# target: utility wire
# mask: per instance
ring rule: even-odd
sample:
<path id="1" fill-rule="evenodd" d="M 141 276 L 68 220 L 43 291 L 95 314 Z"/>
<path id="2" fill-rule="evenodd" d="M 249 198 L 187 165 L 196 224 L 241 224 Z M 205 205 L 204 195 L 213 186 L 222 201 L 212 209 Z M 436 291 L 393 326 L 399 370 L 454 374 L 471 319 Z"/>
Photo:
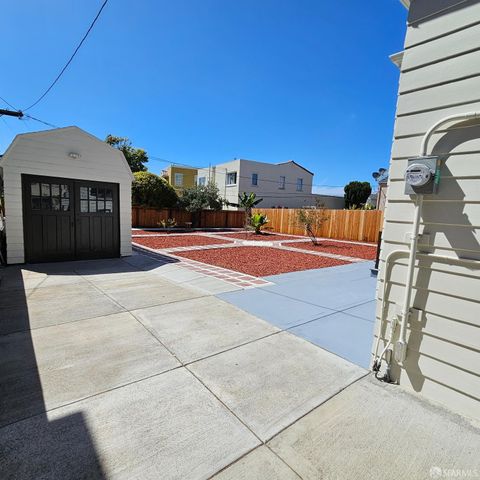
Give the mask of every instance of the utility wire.
<path id="1" fill-rule="evenodd" d="M 200 170 L 208 170 L 208 167 L 199 167 L 191 165 L 174 162 L 169 161 L 161 158 L 150 155 L 147 157 L 156 161 L 161 162 L 172 165 L 176 165 L 182 167 L 186 167 L 195 169 Z M 280 180 L 275 179 L 271 179 L 259 176 L 257 181 L 276 183 L 274 184 L 297 185 L 297 182 L 280 182 Z M 339 188 L 343 188 L 345 185 L 337 185 L 315 184 L 311 184 L 312 187 L 322 187 Z M 215 171 L 215 175 L 225 175 L 232 172 L 223 172 L 216 168 Z M 237 178 L 250 179 L 252 178 L 250 176 L 246 176 L 238 175 L 237 171 Z M 274 163 L 270 165 L 275 165 Z"/>
<path id="2" fill-rule="evenodd" d="M 24 116 L 30 119 L 38 122 L 50 127 L 55 128 L 59 128 L 59 127 L 50 123 L 34 117 L 28 114 L 24 114 Z"/>
<path id="3" fill-rule="evenodd" d="M 55 79 L 39 98 L 33 103 L 22 111 L 26 111 L 32 108 L 38 104 L 50 91 L 58 81 L 61 77 L 72 61 L 91 31 L 108 1 L 109 0 L 104 0 L 104 1 L 98 12 L 93 20 L 84 36 L 65 65 Z"/>
<path id="4" fill-rule="evenodd" d="M 5 103 L 11 108 L 14 110 L 19 110 L 7 101 L 7 100 L 0 96 L 0 100 L 1 100 Z"/>

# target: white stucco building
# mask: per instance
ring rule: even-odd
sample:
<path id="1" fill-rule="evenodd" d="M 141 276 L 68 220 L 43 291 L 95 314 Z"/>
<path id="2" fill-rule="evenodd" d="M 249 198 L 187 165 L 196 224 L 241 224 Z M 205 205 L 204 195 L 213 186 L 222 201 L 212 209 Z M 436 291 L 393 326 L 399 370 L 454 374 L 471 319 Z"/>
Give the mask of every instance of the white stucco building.
<path id="1" fill-rule="evenodd" d="M 296 208 L 307 206 L 315 206 L 317 202 L 324 204 L 326 208 L 344 208 L 344 197 L 312 194 L 312 187 L 314 174 L 294 161 L 290 161 L 274 164 L 243 159 L 236 159 L 208 168 L 198 170 L 197 184 L 206 184 L 213 181 L 218 187 L 221 195 L 229 202 L 237 203 L 239 194 L 253 192 L 264 200 L 257 207 L 262 208 L 273 208 L 277 207 Z"/>

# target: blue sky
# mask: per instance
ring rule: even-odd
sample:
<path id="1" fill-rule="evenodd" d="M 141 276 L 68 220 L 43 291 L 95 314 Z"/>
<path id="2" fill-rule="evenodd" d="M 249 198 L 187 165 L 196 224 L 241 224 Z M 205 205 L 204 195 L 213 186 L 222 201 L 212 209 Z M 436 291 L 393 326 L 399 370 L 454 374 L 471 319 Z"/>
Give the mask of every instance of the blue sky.
<path id="1" fill-rule="evenodd" d="M 63 77 L 50 93 L 30 114 L 58 126 L 77 125 L 102 139 L 109 133 L 131 138 L 134 144 L 147 150 L 150 155 L 173 162 L 199 166 L 224 162 L 236 157 L 278 163 L 292 158 L 314 172 L 314 185 L 342 186 L 351 180 L 371 180 L 371 172 L 388 164 L 392 137 L 398 79 L 398 71 L 387 56 L 402 49 L 407 13 L 398 0 L 345 1 L 305 0 L 154 0 L 110 0 L 86 42 Z M 2 25 L 0 95 L 21 110 L 32 103 L 55 77 L 83 35 L 102 2 L 98 0 L 24 0 L 20 2 L 4 2 L 2 6 Z M 49 128 L 31 120 L 24 121 L 2 117 L 0 121 L 0 151 L 4 151 L 15 134 Z M 148 168 L 158 174 L 166 164 L 152 158 Z M 319 186 L 320 191 L 336 191 Z"/>

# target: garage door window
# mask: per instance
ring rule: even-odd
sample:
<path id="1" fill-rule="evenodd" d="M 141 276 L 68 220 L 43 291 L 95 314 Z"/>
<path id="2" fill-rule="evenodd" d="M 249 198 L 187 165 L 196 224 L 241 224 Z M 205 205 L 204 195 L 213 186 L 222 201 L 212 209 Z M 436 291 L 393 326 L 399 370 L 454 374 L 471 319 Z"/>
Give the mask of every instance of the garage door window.
<path id="1" fill-rule="evenodd" d="M 109 214 L 113 213 L 113 191 L 109 188 L 85 187 L 80 187 L 80 213 L 107 213 Z"/>
<path id="2" fill-rule="evenodd" d="M 31 194 L 31 206 L 32 210 L 70 211 L 70 189 L 68 185 L 49 183 L 32 182 L 30 186 Z"/>

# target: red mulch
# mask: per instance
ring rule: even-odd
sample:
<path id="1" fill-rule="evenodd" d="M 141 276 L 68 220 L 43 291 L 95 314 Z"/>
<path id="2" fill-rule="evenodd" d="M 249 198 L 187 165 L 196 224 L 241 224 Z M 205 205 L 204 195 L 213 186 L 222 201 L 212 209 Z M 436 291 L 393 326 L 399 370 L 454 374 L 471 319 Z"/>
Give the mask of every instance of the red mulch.
<path id="1" fill-rule="evenodd" d="M 201 232 L 197 230 L 187 231 L 172 231 L 164 230 L 160 231 L 150 230 L 139 229 L 133 230 L 132 228 L 132 234 L 133 236 L 138 235 L 177 235 L 182 234 L 197 235 Z M 217 231 L 219 232 L 204 232 L 207 233 L 214 233 L 223 234 L 226 232 Z"/>
<path id="2" fill-rule="evenodd" d="M 260 277 L 290 272 L 336 266 L 350 263 L 325 257 L 316 256 L 304 253 L 299 253 L 268 247 L 250 247 L 247 246 L 231 248 L 202 250 L 182 252 L 175 253 L 177 255 L 209 264 Z"/>
<path id="3" fill-rule="evenodd" d="M 351 243 L 345 243 L 326 241 L 319 240 L 319 245 L 314 245 L 310 242 L 289 243 L 288 246 L 290 247 L 307 250 L 322 252 L 342 255 L 370 260 L 374 260 L 376 257 L 376 245 L 369 246 Z"/>
<path id="4" fill-rule="evenodd" d="M 232 243 L 231 241 L 218 239 L 197 235 L 192 235 L 178 236 L 171 235 L 167 236 L 145 237 L 138 237 L 133 239 L 133 242 L 150 248 L 156 249 L 173 248 L 171 247 L 197 246 Z"/>
<path id="5" fill-rule="evenodd" d="M 305 237 L 290 236 L 272 233 L 263 233 L 258 235 L 252 232 L 245 233 L 241 232 L 231 234 L 227 233 L 223 233 L 222 235 L 237 239 L 252 241 L 269 241 L 290 240 L 294 240 L 297 238 L 303 238 Z"/>

